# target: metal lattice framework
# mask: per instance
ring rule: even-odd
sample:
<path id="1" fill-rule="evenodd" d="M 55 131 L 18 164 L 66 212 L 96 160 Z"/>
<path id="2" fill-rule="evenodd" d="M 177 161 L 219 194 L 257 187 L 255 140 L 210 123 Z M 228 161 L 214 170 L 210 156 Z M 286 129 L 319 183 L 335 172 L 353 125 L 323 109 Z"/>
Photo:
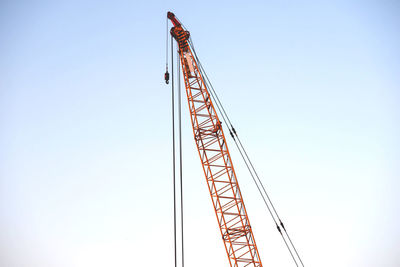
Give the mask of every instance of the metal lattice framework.
<path id="1" fill-rule="evenodd" d="M 179 22 L 172 13 L 168 12 L 168 18 L 173 22 L 174 26 L 171 30 L 171 34 L 177 41 L 179 48 L 179 53 L 182 69 L 193 130 L 194 138 L 197 146 L 213 205 L 229 260 L 231 266 L 237 267 L 250 266 L 262 266 L 258 251 L 243 200 L 223 131 L 220 120 L 219 120 L 202 75 L 199 69 L 196 61 L 188 44 L 189 32 L 184 30 Z"/>

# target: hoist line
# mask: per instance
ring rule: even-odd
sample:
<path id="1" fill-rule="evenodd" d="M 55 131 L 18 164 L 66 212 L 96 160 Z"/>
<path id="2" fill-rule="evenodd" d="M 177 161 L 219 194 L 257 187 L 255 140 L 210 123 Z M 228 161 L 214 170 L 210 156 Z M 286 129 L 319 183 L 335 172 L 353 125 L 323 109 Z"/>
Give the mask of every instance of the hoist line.
<path id="1" fill-rule="evenodd" d="M 276 225 L 278 230 L 280 233 L 292 257 L 295 262 L 296 266 L 298 266 L 297 262 L 294 257 L 292 251 L 289 247 L 285 238 L 282 233 L 280 228 L 282 227 L 287 238 L 289 242 L 301 264 L 304 267 L 304 265 L 298 252 L 285 228 L 283 223 L 264 186 L 256 171 L 254 166 L 251 161 L 244 147 L 223 106 L 210 81 L 204 69 L 201 64 L 196 52 L 191 37 L 189 43 L 193 51 L 195 57 L 200 68 L 206 79 L 204 81 L 208 86 L 211 90 L 210 91 L 211 96 L 214 100 L 218 109 L 220 112 L 225 123 L 226 124 L 231 135 L 234 140 L 237 147 L 256 185 L 258 190 L 264 201 L 268 209 L 268 210 Z M 258 183 L 261 185 L 262 189 L 268 200 L 269 204 L 266 201 L 258 185 Z M 269 206 L 270 204 L 274 212 L 275 216 L 272 213 Z M 251 169 L 246 161 L 246 160 L 250 163 Z M 278 225 L 275 215 L 280 223 Z M 254 175 L 255 175 L 259 183 L 255 180 Z M 238 141 L 237 143 L 234 134 Z M 240 151 L 243 150 L 243 152 Z"/>
<path id="2" fill-rule="evenodd" d="M 169 21 L 167 17 L 166 22 L 166 69 L 168 72 L 168 36 L 169 38 L 168 32 L 169 34 L 168 28 L 169 30 L 168 25 L 169 25 L 168 23 Z"/>
<path id="3" fill-rule="evenodd" d="M 172 99 L 172 124 L 173 162 L 173 193 L 174 201 L 173 199 L 174 211 L 174 245 L 175 267 L 179 266 L 178 265 L 177 246 L 177 223 L 176 184 L 176 158 L 175 117 L 175 96 L 174 63 L 174 50 L 173 37 L 171 36 L 171 85 L 172 91 L 171 90 Z M 182 267 L 184 267 L 184 244 L 183 209 L 183 182 L 182 145 L 181 108 L 181 88 L 180 67 L 179 54 L 177 54 L 177 69 L 178 103 L 178 116 L 179 150 L 179 169 L 180 191 L 180 199 L 181 235 L 181 259 Z"/>
<path id="4" fill-rule="evenodd" d="M 173 161 L 173 195 L 174 217 L 174 249 L 175 267 L 177 267 L 177 235 L 176 230 L 177 226 L 176 219 L 176 172 L 175 154 L 176 156 L 175 147 L 175 106 L 174 85 L 174 75 L 173 54 L 173 39 L 171 36 L 171 72 L 172 76 L 171 83 L 172 107 L 172 141 L 173 147 L 172 151 L 173 151 L 172 155 Z M 167 37 L 167 44 L 168 42 L 168 35 Z"/>
<path id="5" fill-rule="evenodd" d="M 182 249 L 181 253 L 182 257 L 182 267 L 184 267 L 184 239 L 183 218 L 183 193 L 182 164 L 182 140 L 181 119 L 181 87 L 180 66 L 180 56 L 178 51 L 177 56 L 177 65 L 178 87 L 178 110 L 179 132 L 179 150 L 180 168 L 179 172 L 180 178 L 180 189 L 181 211 L 181 241 Z"/>

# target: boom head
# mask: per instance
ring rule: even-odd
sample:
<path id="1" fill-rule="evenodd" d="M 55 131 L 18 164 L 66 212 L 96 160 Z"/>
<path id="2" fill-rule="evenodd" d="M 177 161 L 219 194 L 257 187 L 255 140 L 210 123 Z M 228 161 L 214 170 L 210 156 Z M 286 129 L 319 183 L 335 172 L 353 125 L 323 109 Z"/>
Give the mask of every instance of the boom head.
<path id="1" fill-rule="evenodd" d="M 181 25 L 181 24 L 177 19 L 174 14 L 175 13 L 169 12 L 167 14 L 168 19 L 170 19 L 174 25 L 176 27 L 182 26 Z"/>
<path id="2" fill-rule="evenodd" d="M 168 19 L 170 19 L 174 26 L 174 27 L 171 28 L 170 32 L 171 34 L 178 43 L 179 47 L 179 51 L 187 52 L 188 50 L 188 40 L 190 36 L 190 35 L 189 31 L 184 30 L 181 24 L 172 12 L 168 12 L 167 15 Z"/>

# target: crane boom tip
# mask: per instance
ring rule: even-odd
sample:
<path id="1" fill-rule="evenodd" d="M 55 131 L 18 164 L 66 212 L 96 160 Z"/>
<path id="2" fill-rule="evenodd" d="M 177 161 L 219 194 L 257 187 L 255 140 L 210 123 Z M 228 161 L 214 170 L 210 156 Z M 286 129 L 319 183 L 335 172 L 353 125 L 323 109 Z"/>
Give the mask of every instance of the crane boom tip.
<path id="1" fill-rule="evenodd" d="M 181 26 L 181 24 L 172 12 L 168 11 L 167 16 L 167 18 L 171 20 L 175 27 L 176 26 Z"/>

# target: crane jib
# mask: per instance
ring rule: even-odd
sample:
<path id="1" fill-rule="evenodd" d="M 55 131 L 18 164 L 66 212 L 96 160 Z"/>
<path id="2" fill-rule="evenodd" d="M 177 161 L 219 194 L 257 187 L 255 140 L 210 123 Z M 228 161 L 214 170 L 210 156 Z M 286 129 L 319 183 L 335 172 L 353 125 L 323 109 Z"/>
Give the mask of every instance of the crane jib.
<path id="1" fill-rule="evenodd" d="M 178 49 L 184 80 L 194 138 L 202 165 L 212 202 L 218 222 L 222 238 L 229 261 L 230 265 L 235 267 L 254 266 L 261 267 L 262 265 L 248 216 L 227 145 L 223 129 L 213 104 L 202 74 L 194 57 L 188 42 L 190 34 L 182 26 L 173 13 L 168 12 L 168 17 L 174 25 L 171 29 L 170 33 L 178 43 L 179 51 Z"/>

